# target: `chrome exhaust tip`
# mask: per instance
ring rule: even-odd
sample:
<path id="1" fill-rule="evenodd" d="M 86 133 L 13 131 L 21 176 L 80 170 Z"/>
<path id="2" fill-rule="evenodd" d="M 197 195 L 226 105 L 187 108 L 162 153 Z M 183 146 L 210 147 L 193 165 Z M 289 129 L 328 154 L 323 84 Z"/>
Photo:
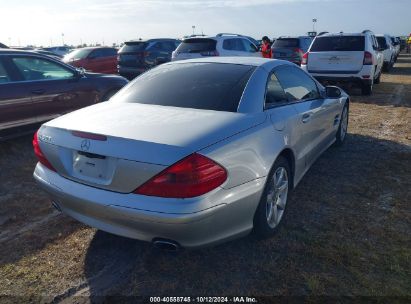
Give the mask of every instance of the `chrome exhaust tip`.
<path id="1" fill-rule="evenodd" d="M 154 247 L 154 248 L 159 249 L 165 251 L 172 252 L 176 252 L 180 250 L 180 245 L 176 242 L 171 240 L 161 239 L 154 239 L 152 243 Z"/>

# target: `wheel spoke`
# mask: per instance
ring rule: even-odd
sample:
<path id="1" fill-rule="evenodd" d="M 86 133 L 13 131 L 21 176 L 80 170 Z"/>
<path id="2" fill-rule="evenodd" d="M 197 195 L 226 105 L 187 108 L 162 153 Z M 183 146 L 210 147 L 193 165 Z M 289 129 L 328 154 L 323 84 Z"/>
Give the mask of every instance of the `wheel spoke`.
<path id="1" fill-rule="evenodd" d="M 273 216 L 272 214 L 274 224 L 277 225 L 278 223 L 278 210 L 277 205 L 274 205 L 272 209 L 273 209 Z"/>
<path id="2" fill-rule="evenodd" d="M 279 186 L 282 182 L 284 178 L 284 171 L 285 171 L 282 167 L 280 170 L 279 176 L 276 180 L 275 185 L 278 189 L 278 184 Z"/>
<path id="3" fill-rule="evenodd" d="M 275 228 L 278 225 L 282 218 L 287 200 L 288 188 L 288 177 L 287 170 L 283 167 L 279 167 L 273 175 L 273 179 L 270 180 L 269 187 L 266 198 L 266 215 L 267 223 L 271 228 Z"/>
<path id="4" fill-rule="evenodd" d="M 286 202 L 286 198 L 279 198 L 278 202 L 275 204 L 282 210 L 286 209 L 285 208 Z"/>
<path id="5" fill-rule="evenodd" d="M 280 194 L 281 194 L 286 190 L 288 186 L 288 182 L 286 181 L 285 181 L 277 188 L 277 192 Z"/>

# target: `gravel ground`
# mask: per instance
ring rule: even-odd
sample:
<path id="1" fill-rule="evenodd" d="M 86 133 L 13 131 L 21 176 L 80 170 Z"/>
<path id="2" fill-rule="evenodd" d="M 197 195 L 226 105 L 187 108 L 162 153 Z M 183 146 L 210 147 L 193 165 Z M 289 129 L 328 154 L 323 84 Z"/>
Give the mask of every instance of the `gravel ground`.
<path id="1" fill-rule="evenodd" d="M 363 97 L 355 90 L 348 91 L 352 96 L 349 131 L 346 143 L 340 148 L 332 147 L 319 158 L 290 197 L 287 218 L 275 236 L 265 240 L 258 240 L 251 236 L 215 247 L 194 251 L 183 251 L 173 254 L 156 250 L 146 243 L 115 236 L 87 227 L 53 210 L 47 197 L 34 183 L 32 172 L 36 161 L 31 148 L 31 135 L 0 143 L 0 297 L 1 302 L 27 301 L 60 302 L 90 302 L 108 300 L 105 296 L 136 295 L 150 296 L 157 295 L 223 295 L 364 296 L 403 296 L 396 301 L 411 301 L 411 143 L 411 56 L 402 54 L 391 73 L 383 75 L 381 84 L 375 85 L 373 96 Z M 385 302 L 392 302 L 394 298 L 378 298 Z"/>

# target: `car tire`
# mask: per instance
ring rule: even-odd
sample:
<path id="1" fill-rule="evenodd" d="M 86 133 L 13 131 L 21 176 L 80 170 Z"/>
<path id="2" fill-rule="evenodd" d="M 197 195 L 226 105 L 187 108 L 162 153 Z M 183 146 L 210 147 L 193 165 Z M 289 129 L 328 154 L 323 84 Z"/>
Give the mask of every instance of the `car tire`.
<path id="1" fill-rule="evenodd" d="M 372 93 L 373 84 L 372 83 L 370 84 L 363 84 L 361 88 L 361 91 L 362 95 L 371 95 Z"/>
<path id="2" fill-rule="evenodd" d="M 290 170 L 290 165 L 286 158 L 280 155 L 275 162 L 267 178 L 265 187 L 255 214 L 254 217 L 254 230 L 257 237 L 263 238 L 271 236 L 277 231 L 283 220 L 286 210 L 286 206 L 291 186 L 291 182 L 292 176 Z"/>
<path id="3" fill-rule="evenodd" d="M 337 129 L 335 145 L 337 146 L 341 146 L 343 144 L 346 137 L 347 132 L 348 128 L 349 114 L 349 109 L 347 104 L 345 104 L 341 114 L 341 117 L 338 130 Z"/>

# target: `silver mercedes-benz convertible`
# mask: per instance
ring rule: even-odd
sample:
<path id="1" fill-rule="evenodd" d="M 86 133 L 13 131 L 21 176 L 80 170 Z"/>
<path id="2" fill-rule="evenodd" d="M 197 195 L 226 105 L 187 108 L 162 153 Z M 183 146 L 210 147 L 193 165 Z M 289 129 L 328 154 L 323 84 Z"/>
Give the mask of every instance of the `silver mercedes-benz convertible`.
<path id="1" fill-rule="evenodd" d="M 34 151 L 39 161 L 34 172 L 34 177 L 42 188 L 50 194 L 54 206 L 66 214 L 86 224 L 111 233 L 151 242 L 166 249 L 191 248 L 218 243 L 248 234 L 252 230 L 264 237 L 274 233 L 285 214 L 288 194 L 298 183 L 316 159 L 333 143 L 342 144 L 347 134 L 349 96 L 337 87 L 324 87 L 294 64 L 285 61 L 250 57 L 223 57 L 188 60 L 163 64 L 141 75 L 121 90 L 108 101 L 67 114 L 42 125 L 33 138 Z"/>

